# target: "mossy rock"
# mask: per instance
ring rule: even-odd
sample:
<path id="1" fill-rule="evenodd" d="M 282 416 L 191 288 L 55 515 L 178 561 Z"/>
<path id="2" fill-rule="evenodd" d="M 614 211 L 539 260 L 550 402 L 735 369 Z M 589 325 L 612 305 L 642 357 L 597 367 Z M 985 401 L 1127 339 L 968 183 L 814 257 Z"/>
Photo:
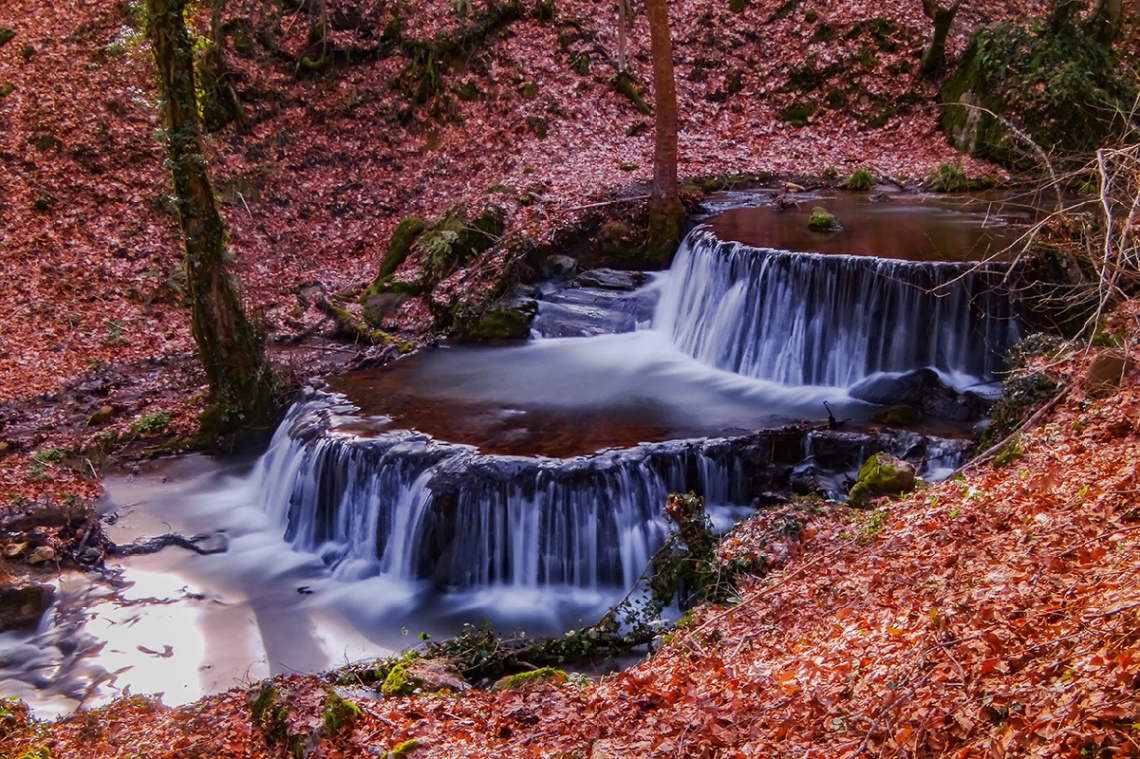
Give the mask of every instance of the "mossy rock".
<path id="1" fill-rule="evenodd" d="M 362 714 L 361 708 L 334 693 L 330 692 L 322 714 L 326 736 L 333 736 L 339 733 L 344 729 L 351 726 Z"/>
<path id="2" fill-rule="evenodd" d="M 389 697 L 407 696 L 418 692 L 423 693 L 459 692 L 469 690 L 469 685 L 455 667 L 446 661 L 430 659 L 412 659 L 396 664 L 388 673 L 379 689 L 382 695 Z"/>
<path id="3" fill-rule="evenodd" d="M 864 508 L 870 499 L 881 496 L 899 494 L 913 489 L 917 480 L 915 466 L 886 452 L 880 452 L 870 456 L 860 469 L 857 480 L 848 495 L 847 504 L 853 508 Z"/>
<path id="4" fill-rule="evenodd" d="M 530 333 L 530 324 L 537 312 L 537 303 L 531 299 L 517 304 L 504 304 L 493 306 L 485 312 L 479 320 L 469 327 L 461 331 L 461 336 L 468 339 L 481 341 L 496 340 L 511 340 L 526 339 Z"/>
<path id="5" fill-rule="evenodd" d="M 1005 120 L 1010 119 L 1043 150 L 1063 154 L 1074 154 L 1095 149 L 1124 127 L 1122 119 L 1135 101 L 1138 87 L 1135 78 L 1121 71 L 1117 54 L 1097 41 L 1095 34 L 1083 24 L 1067 24 L 1057 31 L 1041 31 L 1009 22 L 979 27 L 940 92 L 943 109 L 941 127 L 953 145 L 964 152 L 1010 166 L 1036 166 L 1036 151 L 1006 127 Z"/>
<path id="6" fill-rule="evenodd" d="M 551 667 L 543 667 L 535 670 L 519 673 L 501 679 L 494 684 L 493 690 L 523 690 L 533 688 L 541 684 L 550 683 L 561 685 L 568 681 L 569 677 L 565 671 Z"/>
<path id="7" fill-rule="evenodd" d="M 0 632 L 13 629 L 34 627 L 49 607 L 54 597 L 54 588 L 49 585 L 30 584 L 20 587 L 8 587 L 0 588 Z"/>
<path id="8" fill-rule="evenodd" d="M 898 404 L 874 415 L 872 420 L 894 427 L 907 427 L 917 425 L 922 419 L 922 413 L 913 406 L 906 404 Z"/>
<path id="9" fill-rule="evenodd" d="M 368 292 L 380 292 L 376 288 L 382 281 L 391 276 L 407 257 L 418 237 L 425 231 L 426 224 L 420 217 L 410 216 L 401 220 L 393 232 L 388 248 L 381 262 L 379 270 L 373 286 Z"/>
<path id="10" fill-rule="evenodd" d="M 996 444 L 1012 432 L 1030 416 L 1034 410 L 1050 400 L 1057 393 L 1058 383 L 1042 372 L 1011 377 L 1004 382 L 1001 396 L 992 409 L 990 421 L 979 442 L 979 450 L 984 451 Z"/>
<path id="11" fill-rule="evenodd" d="M 829 233 L 839 231 L 842 227 L 837 217 L 832 214 L 822 207 L 813 208 L 808 220 L 808 228 L 814 231 Z"/>

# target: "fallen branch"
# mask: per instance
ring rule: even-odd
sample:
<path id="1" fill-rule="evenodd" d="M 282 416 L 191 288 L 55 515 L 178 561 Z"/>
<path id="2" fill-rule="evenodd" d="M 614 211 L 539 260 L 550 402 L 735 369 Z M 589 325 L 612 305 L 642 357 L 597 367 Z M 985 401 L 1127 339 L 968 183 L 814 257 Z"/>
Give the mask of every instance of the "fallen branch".
<path id="1" fill-rule="evenodd" d="M 631 196 L 608 201 L 599 202 L 580 206 L 570 207 L 564 210 L 571 211 L 582 210 L 597 207 L 648 199 L 650 197 L 647 193 L 646 195 Z"/>

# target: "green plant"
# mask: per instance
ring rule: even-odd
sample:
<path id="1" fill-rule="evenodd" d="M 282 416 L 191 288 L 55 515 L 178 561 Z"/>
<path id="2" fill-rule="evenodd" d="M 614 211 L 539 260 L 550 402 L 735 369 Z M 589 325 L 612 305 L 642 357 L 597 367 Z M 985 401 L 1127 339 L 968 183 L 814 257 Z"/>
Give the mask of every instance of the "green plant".
<path id="1" fill-rule="evenodd" d="M 153 412 L 144 414 L 136 421 L 130 424 L 129 428 L 129 432 L 136 435 L 141 434 L 147 434 L 161 431 L 167 427 L 171 420 L 171 415 L 167 412 Z"/>
<path id="2" fill-rule="evenodd" d="M 124 336 L 126 325 L 125 321 L 116 319 L 106 321 L 104 343 L 106 346 L 124 346 L 128 344 L 128 340 Z"/>
<path id="3" fill-rule="evenodd" d="M 822 207 L 815 207 L 810 214 L 807 225 L 810 230 L 821 232 L 835 232 L 842 228 L 839 219 Z"/>
<path id="4" fill-rule="evenodd" d="M 843 189 L 855 191 L 865 191 L 871 189 L 875 183 L 874 175 L 867 169 L 860 168 L 856 170 L 842 181 L 840 185 Z"/>

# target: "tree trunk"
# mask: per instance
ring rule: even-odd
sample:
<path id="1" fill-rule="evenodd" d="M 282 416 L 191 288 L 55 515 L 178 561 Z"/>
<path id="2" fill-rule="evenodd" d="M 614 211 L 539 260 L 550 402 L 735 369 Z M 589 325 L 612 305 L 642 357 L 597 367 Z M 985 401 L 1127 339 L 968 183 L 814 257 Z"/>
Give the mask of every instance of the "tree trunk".
<path id="1" fill-rule="evenodd" d="M 241 305 L 235 283 L 226 270 L 226 229 L 215 203 L 202 145 L 195 90 L 192 47 L 183 16 L 186 0 L 148 0 L 148 31 L 157 73 L 166 157 L 171 170 L 185 247 L 184 264 L 191 310 L 191 328 L 210 390 L 209 406 L 202 416 L 202 433 L 227 448 L 268 436 L 275 422 L 281 394 L 273 371 L 263 356 L 261 335 L 246 317 Z"/>
<path id="2" fill-rule="evenodd" d="M 926 13 L 934 22 L 934 28 L 932 40 L 923 57 L 921 68 L 924 75 L 931 76 L 935 74 L 941 69 L 944 60 L 947 38 L 954 20 L 963 0 L 955 0 L 949 8 L 942 8 L 936 0 L 924 0 L 923 6 Z"/>
<path id="3" fill-rule="evenodd" d="M 627 40 L 629 25 L 630 8 L 628 4 L 630 0 L 618 0 L 619 17 L 618 22 L 618 74 L 626 72 L 628 67 Z"/>
<path id="4" fill-rule="evenodd" d="M 1059 32 L 1066 26 L 1073 23 L 1073 19 L 1076 14 L 1085 4 L 1086 0 L 1055 0 L 1048 21 L 1048 29 L 1050 33 L 1055 34 Z"/>
<path id="5" fill-rule="evenodd" d="M 1106 46 L 1110 45 L 1119 37 L 1123 20 L 1122 0 L 1099 0 L 1093 12 L 1090 16 L 1090 23 L 1100 42 Z"/>
<path id="6" fill-rule="evenodd" d="M 679 241 L 683 209 L 679 198 L 678 181 L 678 112 L 673 67 L 667 0 L 646 0 L 651 40 L 651 54 L 653 65 L 656 123 L 653 182 L 649 202 L 649 224 L 647 242 L 647 254 L 651 260 L 662 265 L 667 264 Z"/>
<path id="7" fill-rule="evenodd" d="M 212 132 L 220 129 L 230 122 L 236 122 L 239 130 L 243 132 L 248 131 L 249 123 L 233 85 L 233 76 L 225 60 L 223 24 L 223 17 L 226 0 L 210 0 L 211 14 L 210 41 L 203 52 L 201 60 L 200 81 L 202 97 L 201 107 L 205 129 Z"/>

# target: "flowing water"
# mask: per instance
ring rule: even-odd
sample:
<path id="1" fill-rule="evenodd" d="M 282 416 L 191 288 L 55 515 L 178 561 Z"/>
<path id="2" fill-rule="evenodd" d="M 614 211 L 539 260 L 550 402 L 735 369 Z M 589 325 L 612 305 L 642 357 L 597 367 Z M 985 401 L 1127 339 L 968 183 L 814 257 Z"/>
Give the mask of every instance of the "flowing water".
<path id="1" fill-rule="evenodd" d="M 532 342 L 505 348 L 458 347 L 424 352 L 383 368 L 330 380 L 330 388 L 310 390 L 289 412 L 265 454 L 253 462 L 219 462 L 196 456 L 147 465 L 136 475 L 108 478 L 108 509 L 118 520 L 107 528 L 116 543 L 167 532 L 213 535 L 226 552 L 201 556 L 178 548 L 112 563 L 110 577 L 67 575 L 58 584 L 57 602 L 35 634 L 0 634 L 0 692 L 26 697 L 42 714 L 60 713 L 126 692 L 161 692 L 171 704 L 280 672 L 315 671 L 405 648 L 423 631 L 438 637 L 487 619 L 501 629 L 552 635 L 593 621 L 632 585 L 668 532 L 661 511 L 667 492 L 691 489 L 703 494 L 722 528 L 750 510 L 758 494 L 787 488 L 790 477 L 812 475 L 835 498 L 868 453 L 885 449 L 918 462 L 928 478 L 951 470 L 968 443 L 864 425 L 874 407 L 848 397 L 847 388 L 868 376 L 929 366 L 958 386 L 991 379 L 1000 353 L 1018 334 L 999 265 L 885 260 L 858 255 L 798 254 L 719 239 L 700 227 L 683 244 L 673 269 L 632 294 L 575 287 L 546 293 Z M 829 410 L 849 422 L 850 432 L 832 433 L 789 423 L 824 419 Z M 729 218 L 720 234 L 733 237 L 747 222 Z"/>

